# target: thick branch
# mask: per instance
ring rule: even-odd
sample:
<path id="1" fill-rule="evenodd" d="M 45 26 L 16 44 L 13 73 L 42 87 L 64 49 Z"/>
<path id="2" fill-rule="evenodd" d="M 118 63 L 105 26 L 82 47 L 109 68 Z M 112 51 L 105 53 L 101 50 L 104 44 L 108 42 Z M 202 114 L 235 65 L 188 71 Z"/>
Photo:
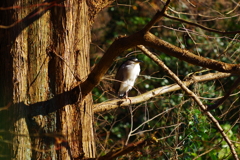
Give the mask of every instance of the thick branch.
<path id="1" fill-rule="evenodd" d="M 150 99 L 160 95 L 178 90 L 182 89 L 181 88 L 178 84 L 173 84 L 171 85 L 165 86 L 157 88 L 135 97 L 130 97 L 131 101 L 131 104 L 130 103 L 130 101 L 129 100 L 125 100 L 119 99 L 114 100 L 100 103 L 93 106 L 93 109 L 95 113 L 102 112 L 117 108 L 117 107 L 121 107 L 130 106 L 128 105 L 134 104 L 142 103 Z M 230 76 L 232 74 L 228 73 L 223 73 L 219 72 L 221 73 L 209 73 L 205 75 L 197 76 L 193 76 L 189 79 L 183 82 L 184 84 L 184 85 L 188 86 L 194 83 L 209 81 L 216 79 L 225 78 Z"/>
<path id="2" fill-rule="evenodd" d="M 233 73 L 235 73 L 240 74 L 240 64 L 230 64 L 222 62 L 196 55 L 187 50 L 182 49 L 171 44 L 167 42 L 160 39 L 154 35 L 149 32 L 147 32 L 144 36 L 144 42 L 141 44 L 154 48 L 167 54 L 171 56 L 177 57 L 179 59 L 187 62 L 192 64 L 208 68 L 222 72 Z"/>

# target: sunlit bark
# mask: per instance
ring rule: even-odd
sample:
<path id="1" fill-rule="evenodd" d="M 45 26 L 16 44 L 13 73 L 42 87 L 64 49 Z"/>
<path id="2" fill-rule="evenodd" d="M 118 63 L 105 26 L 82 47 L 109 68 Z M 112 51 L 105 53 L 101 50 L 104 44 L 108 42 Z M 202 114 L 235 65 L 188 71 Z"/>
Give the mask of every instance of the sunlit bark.
<path id="1" fill-rule="evenodd" d="M 8 139 L 10 143 L 6 143 L 7 150 L 11 151 L 5 155 L 8 158 L 25 159 L 69 159 L 81 157 L 95 157 L 95 145 L 93 131 L 93 125 L 92 98 L 91 94 L 87 95 L 83 100 L 80 93 L 76 92 L 74 96 L 78 98 L 73 100 L 71 94 L 65 94 L 71 90 L 74 83 L 85 79 L 90 70 L 89 57 L 90 35 L 90 25 L 88 17 L 88 7 L 85 1 L 66 0 L 56 5 L 41 5 L 42 1 L 24 0 L 13 1 L 1 2 L 1 6 L 26 6 L 22 8 L 14 10 L 6 10 L 1 16 L 1 23 L 8 24 L 15 22 L 19 22 L 13 27 L 6 29 L 1 29 L 1 49 L 1 55 L 0 59 L 1 67 L 1 85 L 2 107 L 12 101 L 12 105 L 7 110 L 0 113 L 6 115 L 6 119 L 7 125 L 4 126 L 6 133 L 4 140 Z"/>

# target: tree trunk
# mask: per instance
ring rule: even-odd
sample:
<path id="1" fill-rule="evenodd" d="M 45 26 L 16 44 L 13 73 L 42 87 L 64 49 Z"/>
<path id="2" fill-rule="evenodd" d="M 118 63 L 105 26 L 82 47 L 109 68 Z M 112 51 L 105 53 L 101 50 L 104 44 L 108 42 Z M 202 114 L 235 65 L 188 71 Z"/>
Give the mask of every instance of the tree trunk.
<path id="1" fill-rule="evenodd" d="M 67 0 L 60 3 L 44 3 L 41 1 L 37 2 L 34 0 L 5 0 L 0 7 L 19 6 L 25 6 L 21 8 L 1 11 L 0 18 L 1 25 L 9 25 L 18 22 L 13 25 L 0 30 L 0 61 L 1 73 L 0 82 L 1 106 L 7 106 L 0 111 L 1 116 L 5 122 L 0 123 L 4 131 L 2 137 L 6 142 L 4 146 L 5 150 L 0 154 L 7 159 L 29 160 L 32 159 L 63 159 L 65 160 L 80 157 L 95 157 L 95 147 L 93 129 L 92 97 L 90 94 L 82 100 L 80 92 L 70 92 L 75 83 L 79 80 L 83 81 L 87 76 L 90 70 L 89 57 L 90 35 L 90 26 L 88 18 L 88 7 L 85 1 Z"/>

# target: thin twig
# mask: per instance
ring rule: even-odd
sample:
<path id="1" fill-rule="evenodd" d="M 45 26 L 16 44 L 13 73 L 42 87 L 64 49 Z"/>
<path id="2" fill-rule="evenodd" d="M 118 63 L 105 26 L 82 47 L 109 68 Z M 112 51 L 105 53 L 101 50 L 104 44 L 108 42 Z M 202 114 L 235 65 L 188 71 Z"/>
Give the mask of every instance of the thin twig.
<path id="1" fill-rule="evenodd" d="M 129 138 L 130 138 L 133 131 L 133 112 L 131 104 L 129 107 L 130 116 L 131 120 L 131 124 L 129 133 L 126 141 L 125 144 L 126 146 L 128 144 Z"/>
<path id="2" fill-rule="evenodd" d="M 210 28 L 207 27 L 200 24 L 189 21 L 175 17 L 170 15 L 166 13 L 164 13 L 164 16 L 170 19 L 178 21 L 184 23 L 194 26 L 198 27 L 202 29 L 207 30 L 207 31 L 216 33 L 221 34 L 235 34 L 240 33 L 240 30 L 236 31 L 228 31 L 230 32 L 226 31 L 221 31 Z"/>
<path id="3" fill-rule="evenodd" d="M 208 150 L 196 156 L 193 160 L 195 160 L 199 158 L 200 157 L 201 157 L 206 154 L 212 151 L 213 150 L 218 148 L 220 144 L 219 142 L 219 144 L 214 146 Z"/>
<path id="4" fill-rule="evenodd" d="M 173 125 L 161 127 L 155 128 L 150 129 L 137 132 L 138 133 L 131 134 L 131 136 L 132 136 L 145 133 L 146 132 L 154 131 L 158 130 L 163 129 L 174 127 L 176 128 L 180 126 L 180 125 L 184 123 L 181 123 L 183 122 L 179 123 Z M 175 130 L 174 128 L 173 130 Z"/>
<path id="5" fill-rule="evenodd" d="M 150 119 L 146 121 L 145 121 L 140 125 L 133 130 L 132 129 L 132 133 L 135 132 L 141 127 L 145 124 L 146 124 L 158 117 L 162 115 L 167 113 L 173 109 L 177 107 L 173 107 L 169 109 L 168 109 L 165 111 L 157 115 L 156 115 Z"/>

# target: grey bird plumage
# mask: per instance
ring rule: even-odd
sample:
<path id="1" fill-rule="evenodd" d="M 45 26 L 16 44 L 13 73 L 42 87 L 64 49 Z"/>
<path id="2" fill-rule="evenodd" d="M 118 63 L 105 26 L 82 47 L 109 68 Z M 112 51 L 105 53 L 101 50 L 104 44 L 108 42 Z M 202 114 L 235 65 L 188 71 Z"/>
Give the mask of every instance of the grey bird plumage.
<path id="1" fill-rule="evenodd" d="M 114 83 L 113 87 L 117 95 L 121 98 L 128 98 L 128 93 L 132 88 L 134 84 L 136 79 L 138 76 L 140 72 L 140 63 L 143 61 L 141 61 L 136 58 L 133 57 L 128 59 L 124 62 L 122 64 L 119 68 L 118 70 L 115 78 L 116 80 Z"/>

